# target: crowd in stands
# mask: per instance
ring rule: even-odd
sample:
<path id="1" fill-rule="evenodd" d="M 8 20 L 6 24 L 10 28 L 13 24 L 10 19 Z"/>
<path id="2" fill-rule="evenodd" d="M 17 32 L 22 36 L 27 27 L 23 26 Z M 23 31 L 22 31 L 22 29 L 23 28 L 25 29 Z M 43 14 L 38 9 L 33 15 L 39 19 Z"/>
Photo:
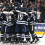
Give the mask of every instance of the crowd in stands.
<path id="1" fill-rule="evenodd" d="M 1 8 L 2 8 L 2 11 L 4 11 L 4 9 L 7 9 L 7 7 L 11 7 L 12 9 L 11 10 L 14 10 L 14 8 L 12 8 L 12 7 L 15 7 L 15 3 L 19 4 L 17 5 L 17 7 L 24 7 L 27 8 L 29 12 L 32 12 L 34 15 L 35 16 L 35 21 L 36 21 L 36 15 L 37 15 L 37 21 L 38 23 L 44 23 L 45 22 L 45 0 L 37 0 L 37 1 L 31 1 L 31 0 L 29 1 L 27 0 L 27 1 L 26 0 L 24 1 L 24 0 L 22 2 L 19 3 L 19 0 L 16 1 L 15 0 L 12 1 L 9 1 L 9 0 L 0 0 L 0 7 L 1 7 L 0 10 L 1 11 Z M 36 7 L 36 3 L 37 3 L 37 7 Z M 37 10 L 37 14 L 36 14 L 36 10 Z M 1 6 L 2 6 L 2 7 Z"/>

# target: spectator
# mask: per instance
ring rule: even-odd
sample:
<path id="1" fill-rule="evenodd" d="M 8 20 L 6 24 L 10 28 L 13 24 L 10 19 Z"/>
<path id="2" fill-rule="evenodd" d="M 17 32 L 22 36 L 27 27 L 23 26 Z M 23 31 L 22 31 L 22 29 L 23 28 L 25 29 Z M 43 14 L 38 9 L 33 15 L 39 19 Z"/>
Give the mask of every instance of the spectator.
<path id="1" fill-rule="evenodd" d="M 28 8 L 28 11 L 31 12 L 32 10 L 32 4 L 30 4 Z"/>
<path id="2" fill-rule="evenodd" d="M 43 12 L 43 14 L 42 12 L 40 16 L 44 23 L 45 21 L 45 12 Z"/>
<path id="3" fill-rule="evenodd" d="M 2 6 L 0 6 L 0 13 L 2 10 Z"/>
<path id="4" fill-rule="evenodd" d="M 7 1 L 7 0 L 0 0 L 0 4 L 3 8 L 2 8 L 2 11 L 5 9 L 9 6 L 12 8 L 12 7 L 16 7 L 16 8 L 18 7 L 19 8 L 20 6 L 18 4 L 17 7 L 13 4 L 18 3 L 19 4 L 20 3 L 21 7 L 25 7 L 25 8 L 28 8 L 29 11 L 33 12 L 33 10 L 36 18 L 36 1 L 35 0 L 22 0 L 22 2 L 18 0 L 12 0 L 13 1 L 9 0 Z M 45 13 L 44 12 L 45 10 L 42 7 L 45 5 L 45 0 L 37 0 L 37 18 L 39 21 L 40 22 L 40 18 L 39 17 L 41 17 L 42 18 L 41 20 L 44 20 L 42 16 L 43 15 L 45 17 L 44 15 Z M 41 21 L 42 23 L 43 21 Z M 10 9 L 13 10 L 13 9 Z M 40 15 L 40 14 L 42 14 Z M 11 2 L 10 2 L 11 1 Z M 42 13 L 43 13 L 43 14 Z M 44 21 L 45 22 L 45 21 Z"/>

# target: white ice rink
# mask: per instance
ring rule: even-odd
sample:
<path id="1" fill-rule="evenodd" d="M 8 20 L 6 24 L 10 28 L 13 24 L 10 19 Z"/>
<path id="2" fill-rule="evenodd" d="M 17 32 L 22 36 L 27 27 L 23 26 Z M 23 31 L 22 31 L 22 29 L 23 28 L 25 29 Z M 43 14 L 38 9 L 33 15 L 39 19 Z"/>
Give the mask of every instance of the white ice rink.
<path id="1" fill-rule="evenodd" d="M 27 44 L 28 43 L 23 44 L 1 44 L 0 42 L 0 45 L 45 45 L 45 34 L 44 37 L 40 39 L 40 42 L 35 44 L 36 43 L 33 44 L 29 44 L 31 43 Z M 41 36 L 43 35 L 39 35 L 37 36 Z"/>

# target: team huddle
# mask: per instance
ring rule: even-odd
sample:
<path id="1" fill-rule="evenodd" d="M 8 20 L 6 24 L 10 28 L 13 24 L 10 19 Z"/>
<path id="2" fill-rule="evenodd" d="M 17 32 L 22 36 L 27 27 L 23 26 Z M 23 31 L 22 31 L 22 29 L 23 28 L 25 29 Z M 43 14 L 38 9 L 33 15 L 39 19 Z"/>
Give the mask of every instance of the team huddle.
<path id="1" fill-rule="evenodd" d="M 21 42 L 19 43 L 25 43 L 30 42 L 31 43 L 35 42 L 35 44 L 38 40 L 39 42 L 39 39 L 36 34 L 35 34 L 33 29 L 33 25 L 36 25 L 34 23 L 33 14 L 31 14 L 31 13 L 27 11 L 26 13 L 24 8 L 20 8 L 14 11 L 10 11 L 9 13 L 8 9 L 6 13 L 6 11 L 4 12 L 0 12 L 0 19 L 1 19 L 0 23 L 2 24 L 1 30 L 1 34 L 0 38 L 1 36 L 1 41 L 5 43 L 9 43 L 9 42 L 13 43 L 13 42 L 17 43 Z M 31 38 L 32 36 L 32 40 L 31 42 Z M 30 35 L 31 35 L 31 36 L 30 37 Z M 25 41 L 25 39 L 26 39 L 26 40 Z M 35 39 L 36 39 L 36 40 L 35 41 Z"/>

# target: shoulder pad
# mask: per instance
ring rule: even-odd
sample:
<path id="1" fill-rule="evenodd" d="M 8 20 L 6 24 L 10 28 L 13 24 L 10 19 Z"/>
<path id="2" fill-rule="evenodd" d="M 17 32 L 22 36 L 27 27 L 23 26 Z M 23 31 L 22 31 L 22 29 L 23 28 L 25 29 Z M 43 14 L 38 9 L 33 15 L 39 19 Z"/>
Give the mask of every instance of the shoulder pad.
<path id="1" fill-rule="evenodd" d="M 0 16 L 2 13 L 4 12 L 0 12 Z"/>
<path id="2" fill-rule="evenodd" d="M 13 14 L 13 12 L 9 12 L 5 11 L 2 13 L 7 14 Z"/>
<path id="3" fill-rule="evenodd" d="M 16 10 L 16 12 L 20 12 L 22 11 Z"/>

